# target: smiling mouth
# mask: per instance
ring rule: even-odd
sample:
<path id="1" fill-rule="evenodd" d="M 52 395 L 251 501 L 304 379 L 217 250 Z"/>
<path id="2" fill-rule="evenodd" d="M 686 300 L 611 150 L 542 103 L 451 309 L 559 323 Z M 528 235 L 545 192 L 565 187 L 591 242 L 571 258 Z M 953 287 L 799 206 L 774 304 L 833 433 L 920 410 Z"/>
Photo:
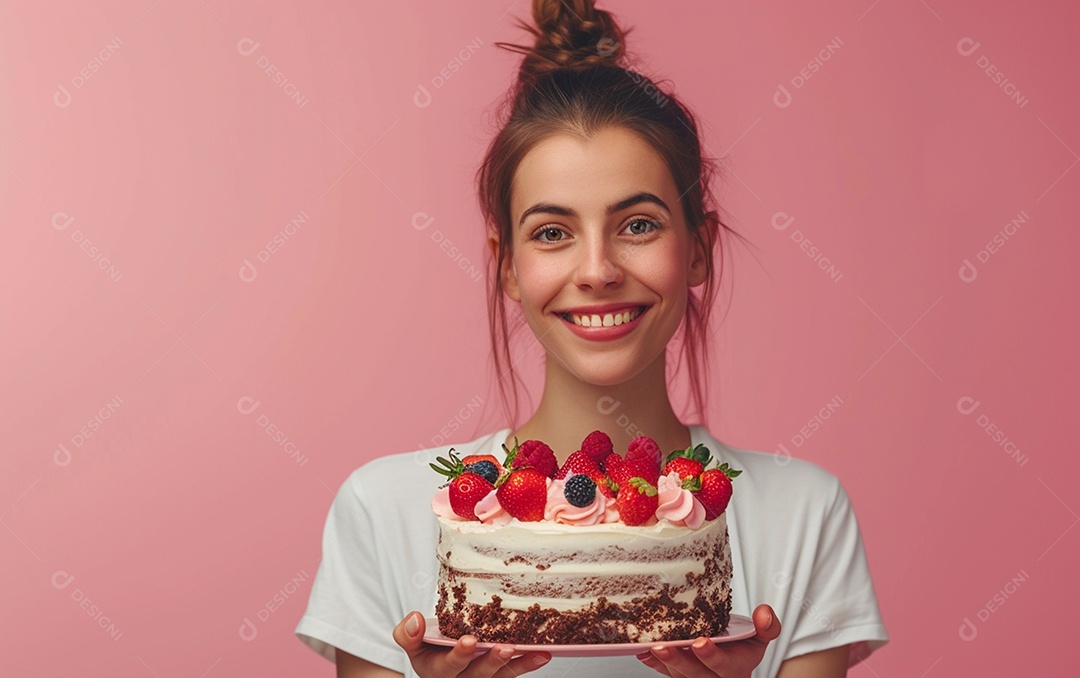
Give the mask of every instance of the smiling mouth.
<path id="1" fill-rule="evenodd" d="M 640 306 L 628 310 L 616 313 L 594 314 L 586 314 L 564 313 L 559 314 L 563 319 L 580 327 L 609 327 L 622 325 L 631 322 L 643 313 L 648 307 Z"/>

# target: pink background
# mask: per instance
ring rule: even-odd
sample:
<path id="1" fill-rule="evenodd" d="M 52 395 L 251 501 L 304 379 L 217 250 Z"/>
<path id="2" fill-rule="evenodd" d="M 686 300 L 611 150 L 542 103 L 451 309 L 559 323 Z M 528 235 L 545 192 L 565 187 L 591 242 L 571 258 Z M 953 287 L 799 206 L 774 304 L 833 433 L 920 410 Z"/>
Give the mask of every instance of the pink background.
<path id="1" fill-rule="evenodd" d="M 491 132 L 491 105 L 509 83 L 519 60 L 492 43 L 523 39 L 512 23 L 528 3 L 331 3 L 138 2 L 6 4 L 0 24 L 0 165 L 3 414 L 4 468 L 0 476 L 3 623 L 0 656 L 17 675 L 331 675 L 332 668 L 292 636 L 318 565 L 323 521 L 333 494 L 350 470 L 378 455 L 470 439 L 504 424 L 491 386 L 482 281 L 482 235 L 471 177 Z M 891 642 L 852 676 L 1062 673 L 1073 664 L 1080 496 L 1073 430 L 1076 402 L 1079 97 L 1075 3 L 865 2 L 800 5 L 715 3 L 606 2 L 634 32 L 628 44 L 646 73 L 671 80 L 701 118 L 709 153 L 724 156 L 728 176 L 717 189 L 732 225 L 755 245 L 732 248 L 708 425 L 734 445 L 807 458 L 840 475 L 856 505 Z M 542 352 L 526 346 L 521 364 L 535 377 Z M 268 65 L 292 83 L 274 83 Z"/>

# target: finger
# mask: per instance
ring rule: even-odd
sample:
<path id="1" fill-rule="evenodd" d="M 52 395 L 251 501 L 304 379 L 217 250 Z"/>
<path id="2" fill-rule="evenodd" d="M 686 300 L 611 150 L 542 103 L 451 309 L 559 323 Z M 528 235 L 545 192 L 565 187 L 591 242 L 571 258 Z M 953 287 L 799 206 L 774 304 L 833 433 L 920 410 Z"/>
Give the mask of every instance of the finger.
<path id="1" fill-rule="evenodd" d="M 643 664 L 663 675 L 671 676 L 671 674 L 665 665 L 650 652 L 646 652 L 635 655 Z"/>
<path id="2" fill-rule="evenodd" d="M 657 645 L 650 648 L 650 652 L 665 666 L 670 676 L 693 675 L 700 673 L 702 666 L 695 656 L 691 653 L 661 645 Z"/>
<path id="3" fill-rule="evenodd" d="M 426 626 L 424 618 L 418 611 L 411 611 L 394 629 L 392 635 L 396 643 L 404 649 L 411 658 L 424 651 L 426 646 L 423 641 Z"/>
<path id="4" fill-rule="evenodd" d="M 753 617 L 756 633 L 755 640 L 767 644 L 778 637 L 781 631 L 781 624 L 772 608 L 768 605 L 760 605 L 753 611 Z"/>
<path id="5" fill-rule="evenodd" d="M 537 670 L 547 664 L 551 660 L 551 655 L 546 652 L 528 652 L 521 656 L 511 660 L 494 674 L 494 678 L 512 678 L 519 675 Z"/>
<path id="6" fill-rule="evenodd" d="M 459 678 L 490 678 L 506 665 L 514 655 L 514 649 L 512 645 L 497 644 L 493 646 L 487 651 L 473 658 Z"/>
<path id="7" fill-rule="evenodd" d="M 691 645 L 691 650 L 700 663 L 716 674 L 721 676 L 730 671 L 732 667 L 728 656 L 724 653 L 712 642 L 708 639 L 703 637 L 698 637 Z"/>
<path id="8" fill-rule="evenodd" d="M 468 667 L 474 658 L 477 642 L 475 636 L 470 635 L 466 635 L 459 638 L 449 652 L 445 653 L 443 660 L 445 664 L 455 675 L 462 672 Z"/>

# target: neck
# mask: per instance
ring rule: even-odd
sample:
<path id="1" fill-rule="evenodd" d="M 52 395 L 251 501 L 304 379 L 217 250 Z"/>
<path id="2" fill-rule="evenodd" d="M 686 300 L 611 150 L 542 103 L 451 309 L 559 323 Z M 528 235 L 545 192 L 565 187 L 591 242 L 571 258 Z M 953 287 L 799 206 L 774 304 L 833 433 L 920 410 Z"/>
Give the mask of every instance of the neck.
<path id="1" fill-rule="evenodd" d="M 544 389 L 539 406 L 531 418 L 510 434 L 510 446 L 515 435 L 520 442 L 531 439 L 541 440 L 551 446 L 561 464 L 570 454 L 579 449 L 582 440 L 594 430 L 602 430 L 611 437 L 615 452 L 624 455 L 631 440 L 641 435 L 653 438 L 664 453 L 688 447 L 691 443 L 689 429 L 680 422 L 671 405 L 667 390 L 664 358 L 662 354 L 654 363 L 627 382 L 611 386 L 601 386 L 585 383 L 551 360 L 546 363 Z"/>

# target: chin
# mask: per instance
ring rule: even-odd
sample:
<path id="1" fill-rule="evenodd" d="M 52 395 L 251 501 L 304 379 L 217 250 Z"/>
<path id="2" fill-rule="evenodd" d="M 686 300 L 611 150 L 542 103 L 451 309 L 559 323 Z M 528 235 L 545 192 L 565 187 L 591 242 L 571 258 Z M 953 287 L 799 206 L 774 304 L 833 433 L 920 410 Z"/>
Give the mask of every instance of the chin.
<path id="1" fill-rule="evenodd" d="M 595 386 L 608 387 L 617 386 L 630 381 L 643 372 L 649 363 L 645 361 L 635 361 L 631 362 L 619 361 L 609 361 L 601 359 L 596 359 L 583 364 L 569 363 L 570 368 L 577 377 L 585 383 Z"/>

